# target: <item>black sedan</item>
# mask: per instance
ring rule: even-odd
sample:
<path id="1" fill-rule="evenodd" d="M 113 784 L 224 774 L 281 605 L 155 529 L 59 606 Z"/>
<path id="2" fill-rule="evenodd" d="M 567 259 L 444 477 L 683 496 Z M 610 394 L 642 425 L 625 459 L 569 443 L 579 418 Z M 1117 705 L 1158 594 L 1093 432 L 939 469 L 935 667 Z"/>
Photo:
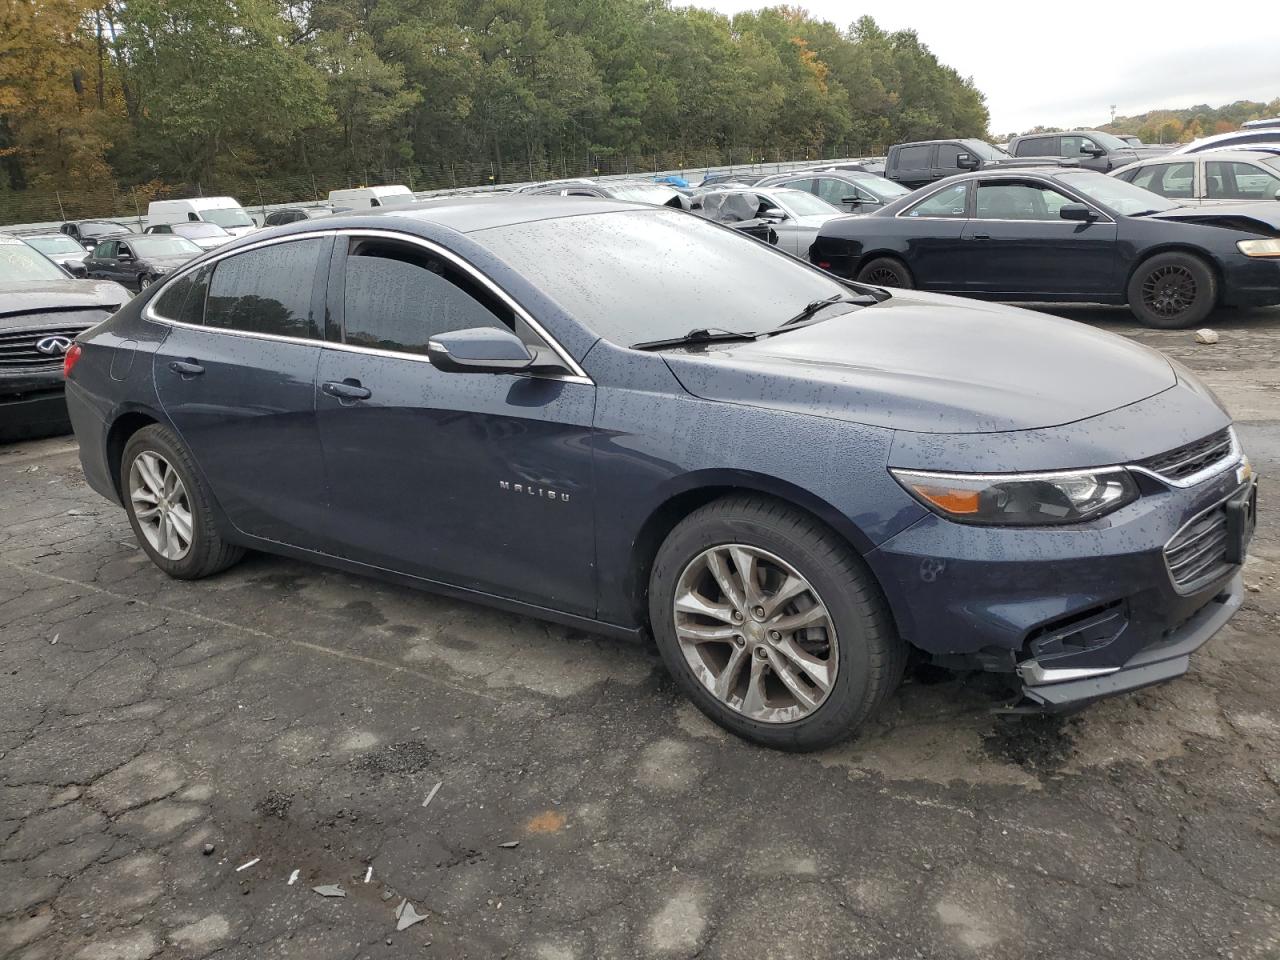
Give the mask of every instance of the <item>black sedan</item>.
<path id="1" fill-rule="evenodd" d="M 92 250 L 101 240 L 114 237 L 131 235 L 134 231 L 124 224 L 115 221 L 101 220 L 87 220 L 65 222 L 59 227 L 59 232 L 70 237 L 88 250 Z"/>
<path id="2" fill-rule="evenodd" d="M 882 286 L 920 289 L 1002 301 L 1126 303 L 1143 325 L 1167 329 L 1192 326 L 1202 321 L 1216 305 L 1257 306 L 1280 303 L 1280 203 L 1184 207 L 1156 194 L 1097 172 L 1059 168 L 981 172 L 957 176 L 890 204 L 870 215 L 837 219 L 823 226 L 809 252 L 812 262 L 839 275 Z"/>
<path id="3" fill-rule="evenodd" d="M 116 240 L 105 240 L 97 246 L 84 263 L 86 274 L 89 278 L 112 280 L 134 290 L 141 290 L 203 252 L 194 241 L 174 235 L 145 235 Z"/>

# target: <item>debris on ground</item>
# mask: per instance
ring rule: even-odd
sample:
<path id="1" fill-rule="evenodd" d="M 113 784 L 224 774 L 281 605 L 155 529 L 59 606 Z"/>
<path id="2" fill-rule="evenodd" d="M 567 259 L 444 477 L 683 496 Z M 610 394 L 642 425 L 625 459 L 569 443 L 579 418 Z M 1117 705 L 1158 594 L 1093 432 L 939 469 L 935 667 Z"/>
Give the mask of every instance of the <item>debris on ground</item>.
<path id="1" fill-rule="evenodd" d="M 1030 715 L 998 720 L 992 732 L 983 736 L 983 748 L 989 757 L 1036 771 L 1054 770 L 1063 765 L 1075 752 L 1075 723 L 1073 719 L 1050 715 Z"/>
<path id="2" fill-rule="evenodd" d="M 519 841 L 507 841 L 497 844 L 501 848 L 512 849 L 519 846 Z"/>
<path id="3" fill-rule="evenodd" d="M 51 641 L 51 645 L 57 643 L 60 637 L 60 633 L 55 633 Z"/>
<path id="4" fill-rule="evenodd" d="M 1195 342 L 1200 344 L 1211 345 L 1219 342 L 1219 336 L 1217 332 L 1208 328 L 1197 329 L 1194 338 Z"/>
<path id="5" fill-rule="evenodd" d="M 287 885 L 292 885 L 296 882 L 299 877 L 300 873 L 300 869 L 294 869 L 291 873 L 287 882 Z"/>
<path id="6" fill-rule="evenodd" d="M 397 921 L 396 931 L 400 932 L 426 919 L 426 915 L 418 914 L 412 904 L 405 897 L 396 909 L 395 914 Z"/>
<path id="7" fill-rule="evenodd" d="M 354 760 L 356 766 L 365 771 L 381 775 L 390 774 L 413 774 L 425 769 L 435 757 L 435 752 L 422 741 L 405 741 L 388 745 L 372 751 Z"/>
<path id="8" fill-rule="evenodd" d="M 272 816 L 282 820 L 287 818 L 288 812 L 293 798 L 292 794 L 287 794 L 275 789 L 270 789 L 254 808 L 258 813 L 264 816 Z"/>
<path id="9" fill-rule="evenodd" d="M 439 781 L 435 785 L 429 792 L 422 804 L 423 808 L 427 807 L 432 801 L 443 785 L 443 781 Z"/>
<path id="10" fill-rule="evenodd" d="M 364 879 L 364 883 L 367 884 L 372 880 L 373 870 L 372 866 L 368 866 L 366 872 Z"/>
<path id="11" fill-rule="evenodd" d="M 236 872 L 240 872 L 255 865 L 260 862 L 260 858 L 256 857 L 236 868 Z"/>
<path id="12" fill-rule="evenodd" d="M 213 854 L 216 848 L 213 843 L 204 843 L 202 850 L 202 854 L 205 856 L 209 856 Z"/>
<path id="13" fill-rule="evenodd" d="M 315 886 L 312 891 L 323 897 L 330 897 L 345 898 L 346 894 L 340 885 L 334 884 Z"/>

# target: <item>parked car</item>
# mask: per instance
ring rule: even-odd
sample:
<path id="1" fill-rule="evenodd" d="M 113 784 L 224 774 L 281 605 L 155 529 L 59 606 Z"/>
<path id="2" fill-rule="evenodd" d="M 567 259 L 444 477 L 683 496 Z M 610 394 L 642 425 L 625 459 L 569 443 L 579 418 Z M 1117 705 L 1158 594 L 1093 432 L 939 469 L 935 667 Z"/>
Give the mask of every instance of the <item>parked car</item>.
<path id="1" fill-rule="evenodd" d="M 738 185 L 751 185 L 759 176 L 751 173 L 729 172 L 720 172 L 718 173 L 709 173 L 704 176 L 699 185 L 702 188 L 729 184 Z"/>
<path id="2" fill-rule="evenodd" d="M 86 249 L 72 237 L 62 233 L 23 235 L 21 239 L 57 264 L 73 276 L 84 277 L 83 262 L 87 255 Z"/>
<path id="3" fill-rule="evenodd" d="M 767 223 L 776 235 L 776 246 L 788 253 L 805 259 L 820 226 L 827 221 L 843 214 L 840 209 L 808 192 L 783 188 L 758 188 L 713 190 L 702 197 L 700 210 L 694 210 L 708 219 L 730 226 L 757 220 Z"/>
<path id="4" fill-rule="evenodd" d="M 170 224 L 157 224 L 149 226 L 143 231 L 145 235 L 175 235 L 190 240 L 202 250 L 212 249 L 231 241 L 234 237 L 228 231 L 214 223 L 206 222 L 187 222 Z"/>
<path id="5" fill-rule="evenodd" d="M 921 289 L 1005 301 L 1127 303 L 1139 322 L 1152 327 L 1175 328 L 1199 324 L 1215 306 L 1280 304 L 1280 203 L 1188 207 L 1097 171 L 1044 168 L 1036 170 L 995 170 L 959 176 L 918 195 L 908 196 L 869 215 L 831 221 L 821 229 L 809 255 L 815 263 L 840 275 L 884 286 Z"/>
<path id="6" fill-rule="evenodd" d="M 1181 155 L 1198 153 L 1211 150 L 1234 149 L 1254 149 L 1262 145 L 1275 146 L 1280 144 L 1280 129 L 1268 126 L 1258 128 L 1246 129 L 1203 137 L 1186 144 L 1181 144 L 1171 151 L 1171 155 Z"/>
<path id="7" fill-rule="evenodd" d="M 1241 124 L 1241 129 L 1248 130 L 1252 130 L 1261 128 L 1280 129 L 1280 117 L 1275 117 L 1271 118 L 1263 118 L 1247 121 Z"/>
<path id="8" fill-rule="evenodd" d="M 264 227 L 279 226 L 314 218 L 328 216 L 331 212 L 330 208 L 307 207 L 307 208 L 294 207 L 273 211 L 264 218 Z"/>
<path id="9" fill-rule="evenodd" d="M 122 240 L 103 240 L 86 259 L 84 265 L 89 278 L 114 281 L 132 290 L 143 290 L 159 279 L 202 253 L 202 249 L 190 240 L 179 236 L 143 236 Z"/>
<path id="10" fill-rule="evenodd" d="M 0 441 L 6 442 L 67 432 L 70 428 L 64 397 L 62 371 L 64 355 L 77 335 L 106 319 L 130 298 L 127 291 L 113 283 L 74 279 L 37 249 L 10 235 L 0 233 Z"/>
<path id="11" fill-rule="evenodd" d="M 1140 162 L 1117 170 L 1111 175 L 1186 205 L 1192 205 L 1280 200 L 1280 154 L 1234 150 L 1223 150 L 1184 155 Z"/>
<path id="12" fill-rule="evenodd" d="M 772 175 L 763 179 L 756 184 L 761 187 L 783 187 L 807 192 L 827 202 L 845 213 L 865 213 L 908 194 L 909 189 L 883 177 L 867 173 L 838 170 L 829 170 Z"/>
<path id="13" fill-rule="evenodd" d="M 926 141 L 897 144 L 890 147 L 883 176 L 911 190 L 963 172 L 1003 165 L 1025 166 L 1031 163 L 1042 164 L 1043 161 L 1017 161 L 992 145 L 976 139 Z"/>
<path id="14" fill-rule="evenodd" d="M 111 237 L 131 235 L 134 231 L 124 224 L 113 221 L 99 220 L 65 222 L 60 226 L 59 232 L 70 237 L 85 248 L 90 250 L 94 248 L 100 240 Z"/>
<path id="15" fill-rule="evenodd" d="M 149 226 L 193 222 L 206 222 L 215 224 L 235 236 L 240 236 L 254 232 L 258 227 L 236 198 L 224 196 L 152 201 L 149 205 L 147 221 Z"/>
<path id="16" fill-rule="evenodd" d="M 737 734 L 777 748 L 811 749 L 850 734 L 894 690 L 912 646 L 941 663 L 1007 672 L 1030 705 L 1059 710 L 1174 677 L 1242 603 L 1241 567 L 1253 528 L 1254 480 L 1225 410 L 1194 376 L 1147 347 L 1079 324 L 1008 307 L 857 286 L 694 216 L 605 200 L 534 197 L 496 203 L 467 199 L 373 217 L 340 217 L 234 242 L 170 277 L 77 341 L 67 361 L 67 397 L 87 483 L 123 508 L 144 552 L 167 575 L 195 580 L 231 566 L 246 548 L 311 560 L 602 633 L 654 638 L 670 671 L 699 708 Z"/>
<path id="17" fill-rule="evenodd" d="M 867 173 L 882 176 L 885 169 L 885 158 L 868 158 L 857 161 L 851 161 L 815 166 L 814 169 L 820 171 L 839 171 Z"/>
<path id="18" fill-rule="evenodd" d="M 1065 158 L 1078 161 L 1079 166 L 1104 173 L 1150 156 L 1162 155 L 1169 151 L 1165 148 L 1137 148 L 1118 137 L 1095 129 L 1055 133 L 1035 134 L 1016 137 L 1010 141 L 1009 152 L 1017 159 Z"/>
<path id="19" fill-rule="evenodd" d="M 609 198 L 689 210 L 692 205 L 690 197 L 668 185 L 639 180 L 623 180 L 595 181 L 583 180 L 554 181 L 522 187 L 517 191 L 522 194 Z"/>
<path id="20" fill-rule="evenodd" d="M 414 193 L 405 185 L 396 184 L 379 186 L 332 190 L 328 194 L 329 203 L 333 206 L 353 210 L 368 209 L 386 206 L 399 206 L 415 202 Z"/>

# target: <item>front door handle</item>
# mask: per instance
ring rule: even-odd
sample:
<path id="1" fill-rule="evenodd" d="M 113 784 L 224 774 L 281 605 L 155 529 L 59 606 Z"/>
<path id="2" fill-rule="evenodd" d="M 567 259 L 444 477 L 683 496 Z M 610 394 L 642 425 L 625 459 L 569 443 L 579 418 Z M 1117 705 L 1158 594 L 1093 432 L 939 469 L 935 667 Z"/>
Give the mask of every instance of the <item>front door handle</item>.
<path id="1" fill-rule="evenodd" d="M 978 240 L 990 240 L 990 235 L 985 233 L 977 233 L 973 235 L 973 239 Z"/>
<path id="2" fill-rule="evenodd" d="M 371 397 L 371 390 L 362 386 L 358 380 L 351 378 L 340 381 L 327 381 L 322 383 L 321 388 L 322 392 L 329 396 L 346 401 L 364 400 Z"/>
<path id="3" fill-rule="evenodd" d="M 189 358 L 181 362 L 176 360 L 169 363 L 170 370 L 185 377 L 201 375 L 205 372 L 205 368 L 193 359 Z"/>

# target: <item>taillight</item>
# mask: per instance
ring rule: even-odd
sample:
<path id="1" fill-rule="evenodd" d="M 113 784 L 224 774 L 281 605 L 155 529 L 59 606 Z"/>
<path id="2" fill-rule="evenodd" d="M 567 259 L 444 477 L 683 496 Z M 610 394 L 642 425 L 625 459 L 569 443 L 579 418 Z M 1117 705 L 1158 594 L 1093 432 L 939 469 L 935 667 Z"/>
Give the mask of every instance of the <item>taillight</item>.
<path id="1" fill-rule="evenodd" d="M 79 359 L 82 353 L 82 347 L 77 343 L 73 342 L 64 355 L 63 371 L 64 379 L 69 377 L 73 368 Z"/>

